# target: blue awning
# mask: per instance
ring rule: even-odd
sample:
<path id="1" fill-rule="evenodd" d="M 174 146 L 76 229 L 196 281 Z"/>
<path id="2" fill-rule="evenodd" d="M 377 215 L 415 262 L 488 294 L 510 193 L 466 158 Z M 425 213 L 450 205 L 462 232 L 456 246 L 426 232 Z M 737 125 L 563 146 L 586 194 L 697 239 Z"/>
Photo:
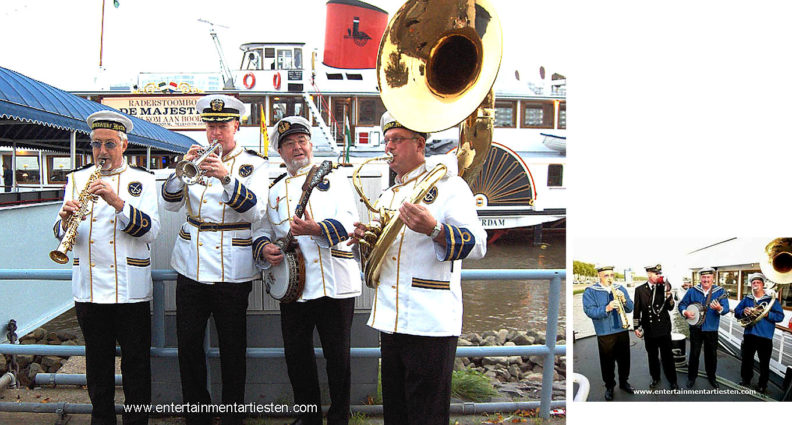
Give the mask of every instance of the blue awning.
<path id="1" fill-rule="evenodd" d="M 71 132 L 75 130 L 81 148 L 86 149 L 90 131 L 85 119 L 92 113 L 101 110 L 116 110 L 107 106 L 80 97 L 33 79 L 9 69 L 0 67 L 0 145 L 8 146 L 15 142 L 17 146 L 53 150 L 69 150 L 68 140 Z M 133 131 L 128 134 L 129 143 L 137 145 L 146 146 L 172 152 L 185 153 L 195 142 L 190 138 L 141 119 L 129 116 L 134 125 Z"/>

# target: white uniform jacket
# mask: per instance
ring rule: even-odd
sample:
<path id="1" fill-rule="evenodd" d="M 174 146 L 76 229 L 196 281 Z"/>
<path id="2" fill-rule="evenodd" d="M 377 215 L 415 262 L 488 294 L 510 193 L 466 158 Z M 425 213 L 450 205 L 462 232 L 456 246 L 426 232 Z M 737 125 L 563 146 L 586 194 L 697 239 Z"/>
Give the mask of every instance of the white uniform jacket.
<path id="1" fill-rule="evenodd" d="M 87 218 L 78 225 L 78 233 L 73 249 L 72 289 L 75 301 L 105 304 L 139 302 L 152 300 L 150 244 L 158 235 L 160 225 L 158 216 L 157 191 L 153 174 L 142 168 L 130 166 L 125 163 L 123 167 L 101 176 L 126 203 L 119 214 L 100 197 L 89 208 Z M 75 171 L 68 175 L 64 196 L 64 202 L 78 198 L 95 167 L 91 165 Z M 56 238 L 61 239 L 65 233 L 61 226 L 61 220 L 57 218 L 53 230 Z"/>
<path id="2" fill-rule="evenodd" d="M 353 223 L 359 221 L 356 206 L 356 201 L 347 178 L 343 172 L 337 170 L 330 173 L 323 182 L 313 189 L 306 208 L 310 215 L 320 226 L 323 233 L 319 236 L 304 235 L 295 237 L 305 261 L 306 277 L 305 287 L 299 302 L 320 298 L 325 296 L 333 298 L 348 298 L 360 295 L 361 291 L 360 269 L 351 249 L 346 243 L 349 233 L 354 231 Z M 312 164 L 298 170 L 296 175 L 287 177 L 279 181 L 270 189 L 267 216 L 254 231 L 254 253 L 261 269 L 268 269 L 271 265 L 259 256 L 266 244 L 286 236 L 290 228 L 290 220 L 293 216 L 302 194 L 302 187 Z"/>
<path id="3" fill-rule="evenodd" d="M 384 332 L 428 336 L 460 336 L 462 328 L 461 260 L 467 258 L 475 259 L 482 258 L 486 252 L 486 234 L 477 216 L 473 195 L 465 181 L 456 175 L 456 164 L 444 155 L 427 158 L 429 164 L 425 163 L 407 174 L 393 186 L 384 191 L 378 200 L 378 205 L 396 211 L 402 203 L 409 199 L 416 185 L 427 176 L 427 168 L 431 169 L 438 160 L 446 162 L 449 167 L 448 174 L 431 189 L 421 203 L 444 228 L 446 247 L 437 244 L 427 235 L 414 232 L 405 226 L 387 253 L 381 268 L 380 284 L 377 289 L 368 325 Z"/>
<path id="4" fill-rule="evenodd" d="M 179 273 L 193 280 L 204 283 L 225 282 L 247 282 L 257 277 L 252 254 L 251 224 L 261 220 L 265 213 L 268 182 L 267 160 L 253 151 L 244 150 L 238 145 L 223 157 L 224 164 L 231 174 L 231 182 L 224 187 L 217 178 L 207 178 L 207 185 L 195 184 L 187 186 L 172 175 L 162 188 L 165 209 L 177 212 L 184 204 L 187 214 L 187 222 L 183 223 L 175 243 L 170 265 Z"/>

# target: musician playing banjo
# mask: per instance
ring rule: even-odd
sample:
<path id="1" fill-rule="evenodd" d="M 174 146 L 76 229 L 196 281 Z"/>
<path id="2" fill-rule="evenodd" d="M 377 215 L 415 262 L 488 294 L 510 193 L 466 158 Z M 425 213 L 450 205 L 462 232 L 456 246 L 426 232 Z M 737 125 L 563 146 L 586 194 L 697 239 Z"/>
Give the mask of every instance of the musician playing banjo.
<path id="1" fill-rule="evenodd" d="M 315 405 L 317 409 L 298 418 L 295 424 L 322 424 L 320 390 L 313 344 L 313 331 L 317 329 L 326 361 L 331 404 L 327 416 L 327 424 L 347 424 L 349 419 L 351 371 L 350 366 L 350 337 L 355 299 L 361 292 L 360 269 L 350 247 L 345 243 L 358 218 L 356 201 L 346 175 L 341 172 L 332 172 L 311 192 L 302 219 L 294 214 L 313 163 L 310 123 L 302 116 L 283 117 L 277 124 L 271 142 L 286 164 L 287 174 L 271 187 L 266 217 L 254 229 L 254 252 L 260 268 L 267 269 L 285 262 L 283 250 L 273 242 L 286 236 L 289 232 L 296 237 L 305 272 L 303 294 L 294 302 L 280 302 L 281 324 L 288 373 L 296 404 Z"/>
<path id="2" fill-rule="evenodd" d="M 630 372 L 630 354 L 628 324 L 626 320 L 626 313 L 633 311 L 634 304 L 623 285 L 617 288 L 613 286 L 614 275 L 613 266 L 598 266 L 597 271 L 600 282 L 584 289 L 582 300 L 585 314 L 592 320 L 597 336 L 601 374 L 606 387 L 605 398 L 607 402 L 613 400 L 615 383 L 615 365 L 618 365 L 619 387 L 624 391 L 630 394 L 634 394 L 634 389 L 628 381 Z M 624 309 L 624 320 L 619 312 L 620 304 Z M 617 296 L 621 302 L 617 301 Z"/>
<path id="3" fill-rule="evenodd" d="M 688 377 L 687 388 L 692 388 L 698 375 L 698 367 L 702 344 L 704 348 L 705 369 L 710 383 L 713 388 L 719 388 L 716 378 L 717 360 L 718 332 L 720 317 L 730 311 L 727 297 L 722 298 L 722 302 L 717 299 L 726 294 L 725 289 L 713 284 L 715 272 L 713 268 L 705 267 L 699 271 L 700 284 L 688 289 L 678 306 L 679 312 L 687 319 L 693 318 L 693 313 L 687 310 L 688 306 L 694 303 L 700 303 L 705 309 L 703 324 L 699 325 L 689 325 L 690 335 L 690 351 L 688 365 Z"/>
<path id="4" fill-rule="evenodd" d="M 114 370 L 116 340 L 123 353 L 121 364 L 125 402 L 127 406 L 148 405 L 151 401 L 150 345 L 151 336 L 150 302 L 152 295 L 151 262 L 149 244 L 155 240 L 160 230 L 155 177 L 143 167 L 128 165 L 124 156 L 128 143 L 127 133 L 132 132 L 133 122 L 127 117 L 114 111 L 104 110 L 91 114 L 88 119 L 94 163 L 76 170 L 67 176 L 63 206 L 53 229 L 56 238 L 62 239 L 73 218 L 72 226 L 79 226 L 73 249 L 72 285 L 76 316 L 85 341 L 87 385 L 92 405 L 91 423 L 116 423 Z M 124 424 L 146 424 L 149 417 L 145 412 L 123 412 Z M 80 199 L 86 200 L 84 221 L 79 215 Z M 96 168 L 104 160 L 104 168 Z M 97 196 L 91 205 L 90 196 Z M 79 196 L 84 192 L 88 197 Z"/>
<path id="5" fill-rule="evenodd" d="M 670 389 L 674 390 L 678 389 L 675 365 L 672 351 L 671 328 L 671 322 L 669 311 L 673 310 L 675 302 L 670 292 L 671 287 L 662 274 L 662 268 L 661 263 L 645 267 L 649 281 L 635 288 L 633 322 L 636 336 L 643 337 L 648 358 L 649 369 L 652 380 L 649 388 L 656 389 L 660 382 L 661 358 L 663 371 L 670 384 Z"/>
<path id="6" fill-rule="evenodd" d="M 252 256 L 251 224 L 264 219 L 268 187 L 267 160 L 254 151 L 242 149 L 235 139 L 244 105 L 238 99 L 224 95 L 209 95 L 198 99 L 197 108 L 206 126 L 207 141 L 212 145 L 217 141 L 222 149 L 221 155 L 214 151 L 195 167 L 203 170 L 203 180 L 189 185 L 173 173 L 162 187 L 165 210 L 179 211 L 184 205 L 188 220 L 182 225 L 173 250 L 171 265 L 178 273 L 176 292 L 178 356 L 184 403 L 209 404 L 211 400 L 207 387 L 206 362 L 203 345 L 209 315 L 213 316 L 218 336 L 221 364 L 223 404 L 244 404 L 246 368 L 246 312 L 253 279 L 259 277 Z M 187 424 L 209 424 L 211 419 L 206 413 L 187 416 Z M 200 157 L 201 146 L 193 145 L 184 157 L 184 161 L 193 161 Z M 223 418 L 223 423 L 241 423 L 241 412 L 232 412 Z"/>
<path id="7" fill-rule="evenodd" d="M 780 303 L 773 302 L 766 316 L 753 325 L 747 326 L 743 334 L 744 338 L 741 348 L 741 379 L 740 385 L 748 387 L 754 374 L 754 354 L 757 353 L 759 358 L 759 368 L 760 374 L 756 389 L 760 393 L 766 393 L 769 376 L 769 363 L 772 352 L 772 342 L 775 324 L 783 320 L 784 314 Z M 761 273 L 753 273 L 748 276 L 752 291 L 741 300 L 734 310 L 735 318 L 740 319 L 753 314 L 760 314 L 766 305 L 772 301 L 774 293 L 765 289 L 766 277 Z"/>

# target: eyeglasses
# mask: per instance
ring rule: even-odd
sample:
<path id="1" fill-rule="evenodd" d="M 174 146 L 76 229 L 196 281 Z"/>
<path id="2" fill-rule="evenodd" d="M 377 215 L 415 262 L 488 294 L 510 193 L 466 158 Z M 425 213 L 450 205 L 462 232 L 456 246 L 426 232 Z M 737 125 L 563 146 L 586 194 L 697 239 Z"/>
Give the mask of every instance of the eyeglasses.
<path id="1" fill-rule="evenodd" d="M 308 139 L 303 137 L 304 138 L 295 139 L 291 139 L 280 144 L 280 148 L 285 149 L 290 149 L 294 147 L 295 145 L 299 144 L 299 146 L 304 147 L 308 144 L 309 140 Z"/>
<path id="2" fill-rule="evenodd" d="M 407 140 L 414 140 L 418 138 L 419 137 L 395 137 L 391 138 L 384 138 L 383 140 L 385 144 L 386 145 L 392 142 L 396 145 L 398 145 Z"/>
<path id="3" fill-rule="evenodd" d="M 93 149 L 100 149 L 104 144 L 104 146 L 107 150 L 111 150 L 115 148 L 118 144 L 117 142 L 111 141 L 104 142 L 104 143 L 100 141 L 92 141 L 91 140 L 90 145 Z"/>

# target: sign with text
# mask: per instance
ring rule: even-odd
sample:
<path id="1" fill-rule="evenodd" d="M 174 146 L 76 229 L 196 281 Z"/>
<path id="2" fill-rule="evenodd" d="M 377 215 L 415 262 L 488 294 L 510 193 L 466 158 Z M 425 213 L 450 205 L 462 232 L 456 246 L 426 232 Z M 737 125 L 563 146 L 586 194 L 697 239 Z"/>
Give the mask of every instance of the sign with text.
<path id="1" fill-rule="evenodd" d="M 107 97 L 102 98 L 102 104 L 112 107 L 124 113 L 150 122 L 171 130 L 203 130 L 205 127 L 196 108 L 196 103 L 201 96 L 194 96 L 176 95 L 174 96 L 129 96 Z"/>

